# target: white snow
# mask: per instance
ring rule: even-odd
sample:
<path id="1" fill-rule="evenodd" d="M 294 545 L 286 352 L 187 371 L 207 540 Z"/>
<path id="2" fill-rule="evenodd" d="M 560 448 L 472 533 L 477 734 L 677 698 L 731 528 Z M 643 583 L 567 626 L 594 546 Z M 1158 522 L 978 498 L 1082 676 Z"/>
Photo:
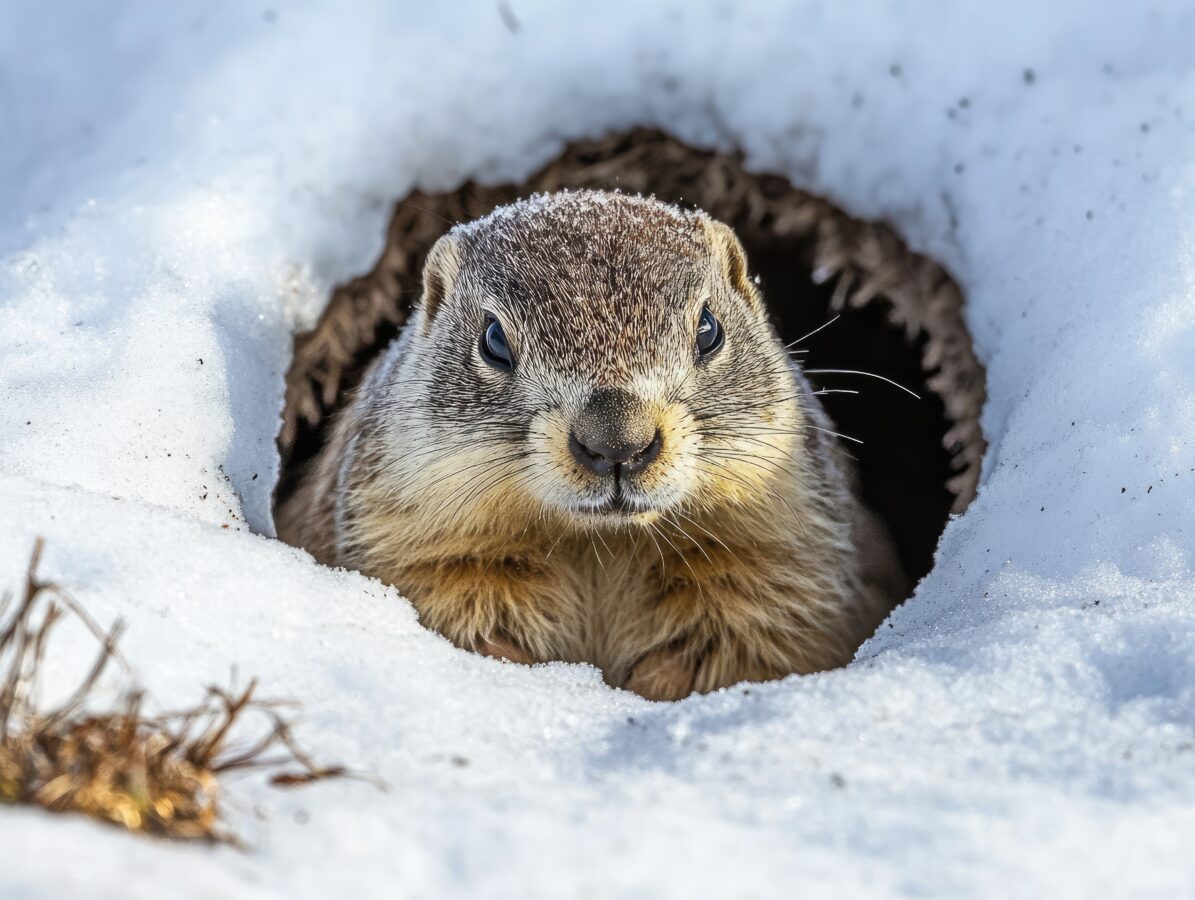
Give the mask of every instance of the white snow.
<path id="1" fill-rule="evenodd" d="M 569 4 L 521 0 L 481 3 L 249 4 L 203 0 L 47 4 L 9 0 L 0 24 L 0 584 L 16 585 L 36 534 L 49 540 L 44 573 L 62 580 L 100 619 L 128 618 L 125 654 L 164 706 L 196 698 L 205 682 L 259 676 L 267 692 L 304 701 L 300 738 L 321 758 L 377 773 L 391 789 L 340 780 L 282 793 L 249 776 L 231 783 L 227 824 L 250 844 L 248 852 L 164 844 L 32 810 L 0 809 L 0 896 L 444 896 L 455 895 L 1195 895 L 1195 9 L 1183 2 L 702 2 Z M 743 146 L 753 167 L 781 172 L 861 216 L 886 218 L 959 277 L 989 381 L 988 452 L 979 500 L 945 532 L 934 571 L 847 669 L 658 706 L 608 688 L 585 666 L 510 666 L 462 653 L 424 629 L 396 592 L 355 574 L 330 571 L 267 537 L 276 431 L 292 331 L 311 325 L 334 282 L 366 269 L 378 252 L 391 201 L 410 190 L 525 176 L 569 140 L 635 124 L 659 125 L 701 146 Z M 90 650 L 82 635 L 64 634 L 60 658 Z"/>

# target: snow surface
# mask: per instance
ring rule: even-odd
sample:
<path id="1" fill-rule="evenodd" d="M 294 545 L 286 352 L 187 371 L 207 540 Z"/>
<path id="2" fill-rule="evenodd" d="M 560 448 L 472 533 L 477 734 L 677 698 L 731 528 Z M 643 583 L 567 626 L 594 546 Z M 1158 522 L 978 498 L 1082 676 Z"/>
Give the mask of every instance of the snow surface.
<path id="1" fill-rule="evenodd" d="M 0 896 L 448 896 L 452 895 L 717 896 L 1195 894 L 1195 8 L 1181 2 L 672 2 L 275 5 L 201 1 L 6 3 L 0 19 L 0 581 L 16 586 L 35 534 L 49 539 L 44 573 L 64 581 L 101 619 L 128 618 L 125 652 L 164 707 L 196 698 L 203 683 L 258 675 L 269 694 L 303 699 L 301 738 L 317 756 L 379 774 L 391 789 L 341 780 L 283 793 L 248 775 L 231 783 L 227 820 L 250 850 L 165 845 L 41 811 L 0 809 Z M 779 171 L 861 216 L 886 218 L 960 279 L 992 394 L 983 421 L 991 443 L 979 500 L 945 532 L 934 571 L 845 670 L 659 705 L 610 689 L 586 666 L 516 667 L 462 653 L 419 626 L 409 604 L 373 580 L 327 569 L 269 538 L 269 494 L 278 466 L 273 446 L 292 331 L 312 324 L 333 283 L 367 268 L 379 251 L 390 203 L 411 188 L 523 177 L 569 140 L 637 124 L 659 125 L 700 146 L 745 147 L 751 167 Z M 56 674 L 64 685 L 88 642 L 64 631 Z"/>

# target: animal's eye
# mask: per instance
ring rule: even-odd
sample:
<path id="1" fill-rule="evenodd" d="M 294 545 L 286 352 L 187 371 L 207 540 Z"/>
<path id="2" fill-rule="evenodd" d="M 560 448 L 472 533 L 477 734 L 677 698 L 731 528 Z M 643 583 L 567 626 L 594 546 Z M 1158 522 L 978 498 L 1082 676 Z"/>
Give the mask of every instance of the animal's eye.
<path id="1" fill-rule="evenodd" d="M 698 323 L 696 340 L 699 357 L 703 358 L 713 355 L 721 348 L 724 340 L 724 333 L 721 325 L 708 308 L 704 308 Z"/>
<path id="2" fill-rule="evenodd" d="M 496 319 L 490 318 L 482 333 L 479 344 L 479 349 L 482 359 L 491 366 L 499 370 L 508 371 L 513 371 L 513 358 L 503 328 Z"/>

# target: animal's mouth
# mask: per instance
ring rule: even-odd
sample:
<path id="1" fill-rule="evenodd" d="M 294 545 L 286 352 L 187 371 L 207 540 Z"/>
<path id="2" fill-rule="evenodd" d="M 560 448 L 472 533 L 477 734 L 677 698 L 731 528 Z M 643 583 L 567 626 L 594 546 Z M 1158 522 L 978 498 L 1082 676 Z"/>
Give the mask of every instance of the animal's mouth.
<path id="1" fill-rule="evenodd" d="M 619 492 L 612 497 L 593 508 L 592 512 L 596 514 L 622 516 L 635 514 L 642 511 L 638 505 L 630 502 L 623 493 Z"/>
<path id="2" fill-rule="evenodd" d="M 575 505 L 571 511 L 578 517 L 590 521 L 627 523 L 654 519 L 661 511 L 656 505 L 641 495 L 627 491 L 620 478 L 607 495 Z"/>

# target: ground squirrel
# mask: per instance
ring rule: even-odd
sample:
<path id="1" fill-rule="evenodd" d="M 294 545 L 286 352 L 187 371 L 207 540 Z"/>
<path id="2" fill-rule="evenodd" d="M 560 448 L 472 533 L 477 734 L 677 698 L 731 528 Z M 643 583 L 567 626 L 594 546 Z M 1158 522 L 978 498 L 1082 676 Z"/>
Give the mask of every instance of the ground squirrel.
<path id="1" fill-rule="evenodd" d="M 373 363 L 301 486 L 279 511 L 278 534 L 326 563 L 352 567 L 396 586 L 415 604 L 422 621 L 462 647 L 520 662 L 559 660 L 593 663 L 610 683 L 658 699 L 844 665 L 906 589 L 887 532 L 856 498 L 851 470 L 812 389 L 774 331 L 735 233 L 703 213 L 617 193 L 583 191 L 533 196 L 453 229 L 435 244 L 425 265 L 422 297 L 399 338 Z"/>

